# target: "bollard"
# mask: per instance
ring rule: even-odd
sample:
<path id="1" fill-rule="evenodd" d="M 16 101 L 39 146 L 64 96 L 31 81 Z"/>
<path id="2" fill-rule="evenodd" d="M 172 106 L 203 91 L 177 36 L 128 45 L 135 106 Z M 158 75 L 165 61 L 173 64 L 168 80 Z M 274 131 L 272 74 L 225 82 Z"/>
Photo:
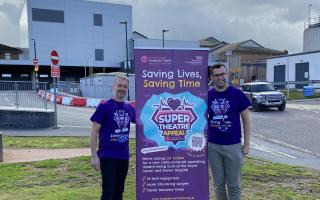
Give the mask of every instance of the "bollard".
<path id="1" fill-rule="evenodd" d="M 3 147 L 2 138 L 2 134 L 0 131 L 0 162 L 4 161 L 3 160 Z"/>

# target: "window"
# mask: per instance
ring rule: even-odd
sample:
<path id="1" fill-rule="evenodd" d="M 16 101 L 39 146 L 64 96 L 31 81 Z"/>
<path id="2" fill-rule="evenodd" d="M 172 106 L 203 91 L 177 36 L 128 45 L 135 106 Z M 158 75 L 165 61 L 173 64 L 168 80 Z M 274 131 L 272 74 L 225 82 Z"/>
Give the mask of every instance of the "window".
<path id="1" fill-rule="evenodd" d="M 249 85 L 243 85 L 242 87 L 243 91 L 247 92 L 251 92 L 250 89 L 251 91 L 251 86 Z"/>
<path id="2" fill-rule="evenodd" d="M 11 74 L 2 74 L 2 77 L 5 78 L 11 78 Z"/>
<path id="3" fill-rule="evenodd" d="M 11 54 L 11 60 L 19 60 L 19 54 L 13 54 L 15 53 Z"/>
<path id="4" fill-rule="evenodd" d="M 32 8 L 32 20 L 34 21 L 51 22 L 60 23 L 64 23 L 64 11 L 58 10 L 41 9 L 37 8 Z"/>
<path id="5" fill-rule="evenodd" d="M 9 53 L 5 53 L 5 58 L 6 60 L 10 60 L 11 58 L 11 54 Z"/>
<path id="6" fill-rule="evenodd" d="M 273 86 L 270 84 L 260 84 L 256 85 L 253 85 L 252 88 L 253 92 L 260 92 L 269 91 L 273 91 L 275 90 Z"/>
<path id="7" fill-rule="evenodd" d="M 95 49 L 95 60 L 98 61 L 104 61 L 104 50 L 102 49 Z"/>
<path id="8" fill-rule="evenodd" d="M 29 76 L 29 74 L 20 74 L 20 77 L 23 78 L 28 78 Z"/>
<path id="9" fill-rule="evenodd" d="M 93 15 L 94 21 L 94 25 L 97 26 L 102 26 L 103 25 L 102 20 L 102 14 L 95 14 Z"/>

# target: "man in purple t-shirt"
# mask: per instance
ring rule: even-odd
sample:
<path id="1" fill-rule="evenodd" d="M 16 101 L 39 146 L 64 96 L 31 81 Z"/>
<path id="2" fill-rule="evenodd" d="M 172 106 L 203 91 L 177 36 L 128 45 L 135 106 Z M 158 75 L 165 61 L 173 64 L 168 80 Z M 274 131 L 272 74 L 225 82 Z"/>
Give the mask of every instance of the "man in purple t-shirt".
<path id="1" fill-rule="evenodd" d="M 215 64 L 210 69 L 210 75 L 215 87 L 208 91 L 208 111 L 209 115 L 208 124 L 208 154 L 210 166 L 214 181 L 215 195 L 217 200 L 241 200 L 241 168 L 244 157 L 249 153 L 250 133 L 250 127 L 249 112 L 248 108 L 251 104 L 249 100 L 241 90 L 227 84 L 227 79 L 228 75 L 226 67 L 222 64 Z M 244 133 L 244 145 L 241 144 L 241 127 L 240 116 L 241 116 Z"/>
<path id="2" fill-rule="evenodd" d="M 100 104 L 91 118 L 92 124 L 90 143 L 91 143 L 91 164 L 94 169 L 101 171 L 102 181 L 102 191 L 101 200 L 122 200 L 125 180 L 128 172 L 129 158 L 129 144 L 130 122 L 135 123 L 135 111 L 133 106 L 129 102 L 125 102 L 124 99 L 128 91 L 129 81 L 127 77 L 123 76 L 116 76 L 112 89 L 113 93 L 113 97 L 104 103 Z M 99 137 L 99 146 L 96 144 Z"/>

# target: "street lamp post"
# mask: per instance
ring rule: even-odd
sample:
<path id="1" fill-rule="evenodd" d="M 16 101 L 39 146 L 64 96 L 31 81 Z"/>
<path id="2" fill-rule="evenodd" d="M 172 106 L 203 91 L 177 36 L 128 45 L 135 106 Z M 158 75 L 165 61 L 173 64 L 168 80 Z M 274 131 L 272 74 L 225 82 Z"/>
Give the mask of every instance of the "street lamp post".
<path id="1" fill-rule="evenodd" d="M 312 4 L 308 4 L 308 24 L 309 22 L 308 26 L 312 25 L 311 24 L 311 10 Z"/>
<path id="2" fill-rule="evenodd" d="M 125 26 L 125 33 L 126 49 L 126 61 L 125 65 L 126 69 L 126 75 L 129 80 L 129 72 L 128 57 L 128 43 L 127 28 L 127 21 L 122 21 L 124 22 L 120 22 L 120 24 L 124 24 Z M 128 89 L 128 93 L 127 98 L 128 96 L 128 101 L 130 101 L 130 96 L 129 87 Z"/>
<path id="3" fill-rule="evenodd" d="M 36 59 L 37 58 L 36 51 L 36 44 L 35 39 L 30 39 L 33 40 L 34 50 L 34 58 Z"/>
<path id="4" fill-rule="evenodd" d="M 36 43 L 35 39 L 30 39 L 33 41 L 34 51 L 34 60 L 38 59 L 37 58 L 36 49 Z M 37 71 L 39 70 L 36 69 L 36 65 L 35 68 L 35 87 L 38 88 L 37 86 L 38 78 Z"/>
<path id="5" fill-rule="evenodd" d="M 162 30 L 162 45 L 164 49 L 164 34 L 165 32 L 169 32 L 169 30 Z"/>

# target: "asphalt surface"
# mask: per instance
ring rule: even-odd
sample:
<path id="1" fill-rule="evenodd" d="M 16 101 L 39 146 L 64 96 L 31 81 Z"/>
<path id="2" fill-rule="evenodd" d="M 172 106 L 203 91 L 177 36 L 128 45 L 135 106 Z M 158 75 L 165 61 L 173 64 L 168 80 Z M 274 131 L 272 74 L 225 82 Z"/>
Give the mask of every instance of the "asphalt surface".
<path id="1" fill-rule="evenodd" d="M 261 112 L 251 112 L 252 137 L 251 142 L 251 150 L 250 155 L 280 163 L 303 166 L 320 170 L 320 147 L 318 143 L 320 140 L 320 100 L 313 101 L 307 101 L 291 102 L 287 103 L 287 108 L 285 112 L 280 112 L 275 109 L 267 109 Z"/>
<path id="2" fill-rule="evenodd" d="M 292 102 L 287 103 L 287 108 L 285 112 L 280 112 L 275 109 L 268 109 L 261 112 L 250 112 L 251 116 L 252 135 L 251 139 L 250 152 L 249 156 L 253 156 L 281 163 L 303 166 L 320 170 L 320 145 L 318 144 L 320 140 L 320 100 L 314 101 Z M 96 108 L 76 107 L 71 107 L 58 105 L 58 128 L 41 129 L 31 130 L 13 130 L 11 129 L 1 130 L 3 135 L 22 136 L 89 136 L 91 123 L 89 119 Z M 131 137 L 135 138 L 135 126 L 132 125 Z"/>

